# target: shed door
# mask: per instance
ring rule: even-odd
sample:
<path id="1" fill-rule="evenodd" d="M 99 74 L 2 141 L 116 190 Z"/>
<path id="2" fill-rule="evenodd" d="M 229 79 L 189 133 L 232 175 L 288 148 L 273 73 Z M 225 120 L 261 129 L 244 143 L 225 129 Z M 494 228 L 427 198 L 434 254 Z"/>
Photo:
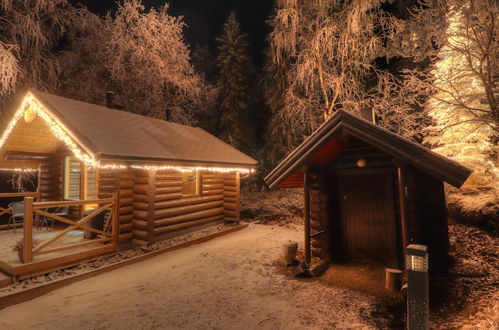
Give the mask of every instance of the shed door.
<path id="1" fill-rule="evenodd" d="M 369 261 L 392 267 L 398 267 L 396 227 L 394 216 L 394 211 L 392 177 L 391 173 L 378 173 L 374 174 L 362 174 L 340 175 L 339 180 L 339 190 L 342 246 L 344 256 L 350 260 Z"/>

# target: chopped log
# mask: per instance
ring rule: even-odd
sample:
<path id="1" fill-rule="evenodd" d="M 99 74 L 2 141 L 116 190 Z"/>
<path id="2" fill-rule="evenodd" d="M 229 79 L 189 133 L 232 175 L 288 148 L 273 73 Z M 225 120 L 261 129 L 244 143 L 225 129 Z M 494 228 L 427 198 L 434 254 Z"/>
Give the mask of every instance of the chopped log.
<path id="1" fill-rule="evenodd" d="M 291 265 L 296 263 L 296 255 L 298 247 L 298 243 L 293 241 L 289 241 L 285 243 L 284 243 L 282 248 L 283 254 L 283 259 L 286 265 Z"/>
<path id="2" fill-rule="evenodd" d="M 394 269 L 388 268 L 386 269 L 385 278 L 385 288 L 391 291 L 400 291 L 400 290 L 402 286 L 402 271 L 398 269 Z"/>

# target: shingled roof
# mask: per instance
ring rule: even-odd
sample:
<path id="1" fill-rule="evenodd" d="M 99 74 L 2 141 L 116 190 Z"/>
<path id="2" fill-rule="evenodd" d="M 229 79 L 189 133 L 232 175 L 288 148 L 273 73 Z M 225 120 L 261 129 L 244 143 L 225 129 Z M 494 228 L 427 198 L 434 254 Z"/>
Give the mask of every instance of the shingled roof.
<path id="1" fill-rule="evenodd" d="M 200 128 L 187 126 L 134 114 L 129 112 L 112 109 L 102 106 L 79 101 L 34 90 L 28 91 L 75 135 L 85 148 L 92 150 L 98 159 L 143 160 L 158 162 L 189 164 L 256 167 L 257 161 L 217 138 Z"/>
<path id="2" fill-rule="evenodd" d="M 271 172 L 265 177 L 265 181 L 270 188 L 303 186 L 303 176 L 300 171 L 302 166 L 312 164 L 318 154 L 326 155 L 331 163 L 348 145 L 342 139 L 343 134 L 351 135 L 391 155 L 396 158 L 456 187 L 460 187 L 472 172 L 470 169 L 448 158 L 434 152 L 416 143 L 347 112 L 340 110 L 324 123 L 299 146 L 292 152 Z M 285 185 L 286 180 L 291 181 Z"/>

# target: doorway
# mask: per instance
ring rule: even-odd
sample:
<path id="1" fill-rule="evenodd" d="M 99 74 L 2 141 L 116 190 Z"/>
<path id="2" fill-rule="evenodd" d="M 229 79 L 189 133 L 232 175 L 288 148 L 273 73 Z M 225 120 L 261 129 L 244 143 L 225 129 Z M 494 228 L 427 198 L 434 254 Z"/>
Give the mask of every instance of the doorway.
<path id="1" fill-rule="evenodd" d="M 339 227 L 343 257 L 350 261 L 368 262 L 391 267 L 398 267 L 397 241 L 397 229 L 395 219 L 395 214 L 393 194 L 393 173 L 386 171 L 379 171 L 369 172 L 365 170 L 346 173 L 338 175 L 339 218 Z"/>

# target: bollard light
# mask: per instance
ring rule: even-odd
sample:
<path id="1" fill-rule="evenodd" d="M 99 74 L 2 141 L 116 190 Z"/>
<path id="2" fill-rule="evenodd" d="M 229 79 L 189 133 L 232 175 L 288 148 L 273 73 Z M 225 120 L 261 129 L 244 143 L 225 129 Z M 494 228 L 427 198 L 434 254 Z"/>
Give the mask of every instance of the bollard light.
<path id="1" fill-rule="evenodd" d="M 407 283 L 407 300 L 408 322 L 408 330 L 424 330 L 428 329 L 429 317 L 429 293 L 428 270 L 428 256 L 427 247 L 423 245 L 418 245 L 412 244 L 407 247 L 406 253 Z"/>
<path id="2" fill-rule="evenodd" d="M 409 270 L 420 272 L 428 272 L 428 258 L 427 247 L 423 245 L 416 245 L 412 244 L 407 247 L 407 251 L 406 268 Z"/>

